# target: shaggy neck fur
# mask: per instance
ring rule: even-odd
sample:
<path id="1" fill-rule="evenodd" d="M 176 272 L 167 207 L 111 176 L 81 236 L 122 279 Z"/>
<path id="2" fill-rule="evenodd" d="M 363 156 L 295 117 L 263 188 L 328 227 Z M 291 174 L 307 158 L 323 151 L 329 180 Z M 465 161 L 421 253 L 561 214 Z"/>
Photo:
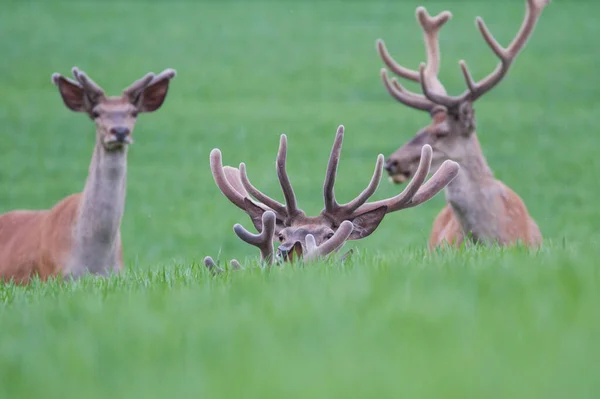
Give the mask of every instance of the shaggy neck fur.
<path id="1" fill-rule="evenodd" d="M 484 241 L 489 242 L 497 241 L 499 237 L 498 214 L 495 210 L 498 203 L 499 196 L 503 195 L 501 186 L 497 184 L 484 156 L 475 133 L 473 133 L 471 139 L 471 145 L 465 158 L 461 160 L 456 160 L 460 165 L 460 171 L 458 175 L 445 189 L 446 200 L 453 210 L 462 228 L 466 238 L 469 237 L 472 242 Z"/>
<path id="2" fill-rule="evenodd" d="M 74 243 L 71 261 L 70 274 L 77 277 L 85 272 L 96 274 L 105 275 L 116 269 L 118 262 L 117 246 L 119 241 L 120 227 L 124 209 L 126 189 L 127 147 L 114 151 L 107 151 L 101 143 L 97 140 L 89 169 L 89 173 L 81 199 L 78 216 L 74 231 Z"/>

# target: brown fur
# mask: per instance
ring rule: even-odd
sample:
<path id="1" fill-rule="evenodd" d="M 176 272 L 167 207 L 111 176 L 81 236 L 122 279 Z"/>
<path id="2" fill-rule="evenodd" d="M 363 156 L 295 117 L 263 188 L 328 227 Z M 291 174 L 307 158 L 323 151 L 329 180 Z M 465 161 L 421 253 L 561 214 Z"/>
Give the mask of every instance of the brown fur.
<path id="1" fill-rule="evenodd" d="M 530 37 L 543 10 L 550 0 L 526 0 L 526 11 L 521 27 L 507 48 L 502 48 L 487 29 L 482 19 L 477 18 L 477 25 L 487 43 L 500 60 L 498 66 L 485 78 L 477 82 L 473 80 L 465 62 L 461 60 L 460 65 L 468 87 L 460 96 L 449 96 L 438 77 L 440 64 L 439 31 L 451 18 L 451 12 L 445 11 L 432 18 L 424 7 L 418 7 L 416 11 L 417 19 L 423 31 L 428 63 L 421 63 L 418 72 L 402 66 L 391 58 L 382 40 L 377 40 L 377 49 L 384 63 L 400 77 L 420 84 L 423 95 L 419 95 L 408 90 L 394 78 L 390 81 L 385 68 L 381 70 L 381 77 L 388 92 L 401 103 L 412 108 L 429 112 L 432 122 L 389 157 L 385 167 L 393 183 L 405 183 L 416 171 L 419 158 L 419 148 L 428 143 L 433 151 L 432 169 L 439 168 L 442 162 L 452 159 L 460 165 L 460 174 L 445 187 L 447 205 L 435 220 L 429 242 L 430 249 L 446 243 L 457 246 L 461 245 L 468 235 L 469 241 L 503 245 L 513 245 L 519 242 L 531 247 L 539 247 L 542 243 L 542 238 L 538 227 L 529 214 L 521 198 L 503 183 L 495 179 L 481 150 L 476 133 L 476 121 L 473 103 L 496 86 L 506 75 L 511 65 Z"/>
<path id="2" fill-rule="evenodd" d="M 529 215 L 524 203 L 516 193 L 499 181 L 498 182 L 503 188 L 506 195 L 501 196 L 500 207 L 495 211 L 499 215 L 504 215 L 506 216 L 498 219 L 502 233 L 499 237 L 498 245 L 513 245 L 519 243 L 532 247 L 538 247 L 542 245 L 542 237 L 539 229 L 536 223 Z M 448 244 L 452 246 L 459 247 L 464 243 L 464 234 L 460 223 L 450 205 L 446 205 L 437 216 L 434 221 L 429 242 L 429 248 L 431 249 Z"/>
<path id="3" fill-rule="evenodd" d="M 344 128 L 340 125 L 337 131 L 327 167 L 325 180 L 323 186 L 324 208 L 318 216 L 310 217 L 297 207 L 297 201 L 286 170 L 287 145 L 287 137 L 282 134 L 276 162 L 278 178 L 286 200 L 285 205 L 267 196 L 251 184 L 247 176 L 245 163 L 241 163 L 239 169 L 223 165 L 220 149 L 212 149 L 210 156 L 210 166 L 216 185 L 229 200 L 249 215 L 260 236 L 252 235 L 240 225 L 234 226 L 234 230 L 241 239 L 260 248 L 262 259 L 272 258 L 272 247 L 266 248 L 266 236 L 276 234 L 280 244 L 277 251 L 285 260 L 290 255 L 324 256 L 340 248 L 346 240 L 358 240 L 368 236 L 375 231 L 386 214 L 418 205 L 427 201 L 439 192 L 457 176 L 459 167 L 455 162 L 447 161 L 438 166 L 437 172 L 425 183 L 431 164 L 432 148 L 424 144 L 419 151 L 419 159 L 413 181 L 398 195 L 384 200 L 367 202 L 376 190 L 382 175 L 383 155 L 378 156 L 374 173 L 367 187 L 353 200 L 345 204 L 339 204 L 335 197 L 334 188 L 338 165 L 341 156 Z M 271 214 L 273 227 L 265 229 L 264 218 L 266 214 Z M 206 266 L 214 269 L 212 261 L 206 258 Z M 249 199 L 251 195 L 256 201 Z M 269 234 L 262 233 L 270 230 Z"/>
<path id="4" fill-rule="evenodd" d="M 393 182 L 400 183 L 411 177 L 415 170 L 418 160 L 418 150 L 425 142 L 433 147 L 433 169 L 446 159 L 452 159 L 458 162 L 461 167 L 459 174 L 445 189 L 447 205 L 438 215 L 434 222 L 428 246 L 432 248 L 448 243 L 454 246 L 461 246 L 467 233 L 472 241 L 503 245 L 513 245 L 518 242 L 531 247 L 539 247 L 542 243 L 542 237 L 535 221 L 531 218 L 523 201 L 514 191 L 494 177 L 481 150 L 477 136 L 474 131 L 474 111 L 468 106 L 469 111 L 456 120 L 445 112 L 438 112 L 433 118 L 433 123 L 421 130 L 414 139 L 404 145 L 391 155 L 388 161 L 387 169 Z"/>
<path id="5" fill-rule="evenodd" d="M 58 275 L 60 270 L 67 262 L 72 241 L 72 227 L 74 226 L 81 194 L 74 194 L 59 202 L 52 208 L 48 210 L 34 211 L 17 210 L 0 215 L 0 269 L 0 275 L 6 280 L 12 279 L 19 283 L 27 283 L 32 276 L 38 275 L 44 281 L 51 276 Z"/>
<path id="6" fill-rule="evenodd" d="M 58 87 L 64 103 L 71 110 L 88 114 L 96 124 L 96 142 L 84 191 L 67 197 L 48 210 L 17 210 L 0 215 L 0 279 L 25 284 L 37 275 L 43 280 L 60 275 L 77 277 L 87 272 L 103 276 L 112 270 L 117 272 L 123 268 L 123 257 L 120 228 L 125 199 L 126 163 L 127 145 L 132 142 L 131 136 L 138 112 L 151 112 L 161 107 L 167 92 L 169 80 L 175 76 L 175 72 L 169 69 L 157 76 L 149 74 L 132 85 L 119 97 L 106 97 L 102 89 L 75 67 L 73 73 L 77 81 L 70 80 L 58 74 L 52 75 L 52 80 Z"/>

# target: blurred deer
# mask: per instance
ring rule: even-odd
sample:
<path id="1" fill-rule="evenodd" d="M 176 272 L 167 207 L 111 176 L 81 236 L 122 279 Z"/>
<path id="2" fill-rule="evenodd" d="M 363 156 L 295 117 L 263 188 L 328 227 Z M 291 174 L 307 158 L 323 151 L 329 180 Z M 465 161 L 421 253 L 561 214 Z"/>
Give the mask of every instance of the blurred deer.
<path id="1" fill-rule="evenodd" d="M 66 197 L 49 210 L 19 210 L 0 215 L 0 276 L 4 279 L 24 283 L 36 274 L 43 279 L 56 275 L 78 277 L 85 273 L 104 275 L 119 271 L 123 266 L 120 226 L 124 210 L 126 189 L 127 149 L 132 142 L 132 132 L 139 113 L 155 111 L 160 108 L 167 94 L 170 80 L 175 76 L 175 70 L 168 69 L 158 75 L 149 73 L 124 90 L 122 95 L 114 97 L 106 96 L 103 90 L 84 73 L 77 68 L 73 68 L 74 81 L 57 74 L 52 74 L 52 82 L 57 85 L 63 101 L 70 110 L 87 114 L 96 126 L 96 140 L 87 178 L 83 192 Z"/>
<path id="2" fill-rule="evenodd" d="M 451 17 L 451 12 L 445 11 L 434 17 L 429 16 L 424 6 L 416 9 L 417 19 L 423 31 L 428 64 L 421 63 L 418 71 L 405 68 L 391 58 L 382 40 L 377 41 L 378 53 L 392 72 L 405 79 L 420 83 L 423 95 L 410 92 L 394 78 L 390 82 L 385 68 L 381 69 L 381 77 L 388 92 L 402 104 L 420 110 L 429 112 L 433 122 L 421 130 L 387 159 L 385 168 L 393 182 L 399 184 L 409 179 L 417 171 L 422 146 L 428 144 L 433 148 L 433 170 L 450 158 L 460 164 L 460 174 L 445 189 L 447 204 L 435 220 L 429 242 L 430 249 L 446 243 L 460 247 L 467 235 L 472 242 L 495 243 L 499 245 L 512 245 L 518 242 L 533 247 L 542 246 L 541 232 L 520 197 L 502 182 L 495 179 L 481 150 L 475 131 L 476 126 L 473 102 L 495 87 L 506 75 L 511 65 L 528 40 L 544 7 L 548 4 L 549 0 L 527 0 L 525 18 L 520 29 L 508 48 L 501 47 L 489 31 L 481 18 L 476 19 L 477 26 L 486 42 L 500 60 L 496 69 L 481 81 L 474 81 L 465 62 L 461 60 L 460 64 L 468 89 L 459 96 L 449 96 L 438 78 L 440 59 L 438 36 L 439 30 Z"/>
<path id="3" fill-rule="evenodd" d="M 275 257 L 273 242 L 276 236 L 278 240 L 277 257 L 284 261 L 294 261 L 295 257 L 309 260 L 326 257 L 341 248 L 347 240 L 355 240 L 367 237 L 377 228 L 386 214 L 419 205 L 427 201 L 444 188 L 458 173 L 459 167 L 457 163 L 450 161 L 443 162 L 435 174 L 425 183 L 430 168 L 432 153 L 430 145 L 424 145 L 421 149 L 419 165 L 411 182 L 399 195 L 388 199 L 371 202 L 366 202 L 375 192 L 381 179 L 384 160 L 383 154 L 378 156 L 374 173 L 367 187 L 353 200 L 345 204 L 338 204 L 334 192 L 334 187 L 344 134 L 344 129 L 341 125 L 337 131 L 327 168 L 324 185 L 324 208 L 319 216 L 309 217 L 298 207 L 295 195 L 286 170 L 287 142 L 286 134 L 281 136 L 276 162 L 276 171 L 285 200 L 285 204 L 280 203 L 260 191 L 249 181 L 244 163 L 239 164 L 239 169 L 228 166 L 223 167 L 220 149 L 213 149 L 210 155 L 210 165 L 215 182 L 220 190 L 231 202 L 249 215 L 255 227 L 260 233 L 256 235 L 249 232 L 237 223 L 234 227 L 235 233 L 244 241 L 259 248 L 263 262 L 272 263 Z M 205 262 L 210 270 L 212 259 L 207 258 Z"/>

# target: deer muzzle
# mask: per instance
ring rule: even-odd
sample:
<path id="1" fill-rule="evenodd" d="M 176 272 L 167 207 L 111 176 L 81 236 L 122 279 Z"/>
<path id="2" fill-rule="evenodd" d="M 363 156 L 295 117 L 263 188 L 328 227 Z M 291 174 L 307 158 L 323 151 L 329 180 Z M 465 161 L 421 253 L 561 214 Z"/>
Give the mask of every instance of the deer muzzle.
<path id="1" fill-rule="evenodd" d="M 277 250 L 277 256 L 283 259 L 284 262 L 293 262 L 297 258 L 301 258 L 303 253 L 303 249 L 302 245 L 300 241 L 295 241 L 293 244 L 287 243 L 280 245 Z"/>
<path id="2" fill-rule="evenodd" d="M 402 184 L 408 181 L 412 177 L 412 173 L 408 164 L 397 159 L 391 158 L 385 162 L 384 168 L 389 176 L 390 182 L 397 184 Z"/>
<path id="3" fill-rule="evenodd" d="M 130 129 L 126 127 L 115 127 L 110 130 L 111 135 L 113 136 L 115 141 L 119 143 L 128 144 L 131 142 L 130 135 Z"/>

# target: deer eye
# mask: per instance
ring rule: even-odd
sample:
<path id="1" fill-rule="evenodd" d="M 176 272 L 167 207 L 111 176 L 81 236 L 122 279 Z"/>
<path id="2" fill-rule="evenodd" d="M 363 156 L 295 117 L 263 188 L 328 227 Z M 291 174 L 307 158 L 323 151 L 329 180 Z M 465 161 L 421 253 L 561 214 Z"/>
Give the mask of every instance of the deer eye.
<path id="1" fill-rule="evenodd" d="M 95 111 L 93 111 L 92 110 L 91 115 L 93 118 L 94 119 L 98 118 L 100 116 L 99 112 Z"/>
<path id="2" fill-rule="evenodd" d="M 132 111 L 131 114 L 132 117 L 135 118 L 137 117 L 139 112 L 136 110 L 134 111 Z"/>
<path id="3" fill-rule="evenodd" d="M 332 232 L 328 234 L 327 234 L 325 238 L 327 240 L 331 239 L 334 235 L 334 233 Z"/>
<path id="4" fill-rule="evenodd" d="M 283 242 L 284 238 L 283 234 L 279 234 L 278 237 L 279 241 L 282 242 Z"/>

